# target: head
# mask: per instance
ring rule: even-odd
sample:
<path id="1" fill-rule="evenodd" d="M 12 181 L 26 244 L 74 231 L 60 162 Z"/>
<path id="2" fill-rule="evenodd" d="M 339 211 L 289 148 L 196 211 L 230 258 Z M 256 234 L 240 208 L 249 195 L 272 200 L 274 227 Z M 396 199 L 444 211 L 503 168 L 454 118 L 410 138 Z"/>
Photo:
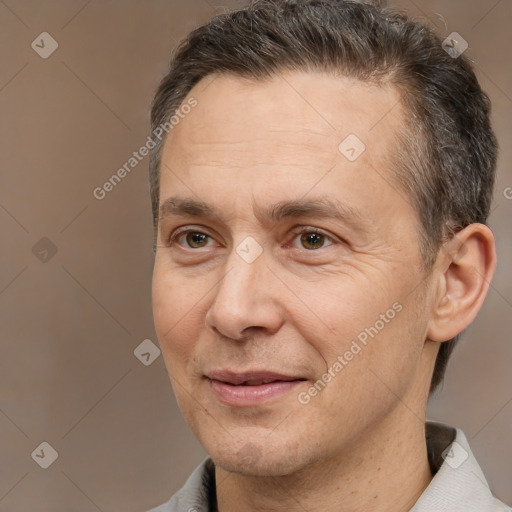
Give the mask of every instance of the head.
<path id="1" fill-rule="evenodd" d="M 352 1 L 260 1 L 241 11 L 220 15 L 191 33 L 175 52 L 170 70 L 157 89 L 152 111 L 152 133 L 161 135 L 151 153 L 150 178 L 156 249 L 153 295 L 156 328 L 180 407 L 199 440 L 229 466 L 232 452 L 242 453 L 251 439 L 260 454 L 266 439 L 277 455 L 285 449 L 296 465 L 313 463 L 322 447 L 301 439 L 300 424 L 325 436 L 326 445 L 346 446 L 358 435 L 394 414 L 398 399 L 424 407 L 429 394 L 439 385 L 459 334 L 473 320 L 483 301 L 496 263 L 490 231 L 486 226 L 494 181 L 497 146 L 489 121 L 489 102 L 465 57 L 451 58 L 434 32 L 396 12 L 375 5 Z M 226 390 L 212 388 L 211 373 L 227 370 L 242 371 L 263 366 L 275 372 L 285 370 L 298 380 L 263 406 L 233 407 L 224 401 Z M 344 417 L 352 419 L 343 436 L 328 440 Z M 291 404 L 286 393 L 295 393 L 298 399 Z M 169 124 L 171 117 L 179 115 L 179 122 Z"/>

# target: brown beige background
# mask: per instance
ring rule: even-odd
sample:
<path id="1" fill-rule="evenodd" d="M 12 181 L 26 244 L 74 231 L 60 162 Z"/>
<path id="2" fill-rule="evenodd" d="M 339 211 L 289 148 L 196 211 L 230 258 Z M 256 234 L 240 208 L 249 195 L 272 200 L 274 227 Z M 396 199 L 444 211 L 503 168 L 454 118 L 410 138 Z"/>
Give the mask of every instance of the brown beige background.
<path id="1" fill-rule="evenodd" d="M 238 6 L 238 1 L 192 0 L 0 0 L 0 106 L 1 110 L 0 253 L 0 512 L 35 512 L 142 511 L 164 501 L 177 490 L 205 454 L 185 426 L 173 398 L 161 356 L 146 367 L 134 356 L 134 349 L 145 339 L 156 341 L 152 323 L 150 288 L 152 257 L 151 221 L 147 182 L 147 158 L 101 201 L 93 198 L 92 189 L 101 185 L 145 142 L 148 132 L 148 109 L 154 89 L 167 68 L 170 51 L 182 36 L 214 14 Z M 511 159 L 512 77 L 510 61 L 512 9 L 510 0 L 447 1 L 397 0 L 392 3 L 435 25 L 443 36 L 457 30 L 469 43 L 468 55 L 475 61 L 481 82 L 494 103 L 494 123 L 501 142 L 501 160 L 491 223 L 498 240 L 499 268 L 484 309 L 455 355 L 443 390 L 431 402 L 429 416 L 464 429 L 496 495 L 512 505 L 512 348 L 510 332 L 512 313 L 511 231 L 512 198 L 507 200 L 503 191 L 512 185 Z M 48 469 L 41 469 L 30 455 L 43 440 L 51 444 L 60 456 Z M 48 59 L 42 59 L 30 46 L 42 31 L 49 32 L 60 46 Z"/>

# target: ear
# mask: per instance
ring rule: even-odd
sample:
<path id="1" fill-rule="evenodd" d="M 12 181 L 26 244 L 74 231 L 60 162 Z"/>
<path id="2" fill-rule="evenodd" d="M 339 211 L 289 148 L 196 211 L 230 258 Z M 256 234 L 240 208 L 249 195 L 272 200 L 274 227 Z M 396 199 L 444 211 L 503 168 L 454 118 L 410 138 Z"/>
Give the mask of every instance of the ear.
<path id="1" fill-rule="evenodd" d="M 457 232 L 452 239 L 445 243 L 439 253 L 438 259 L 441 270 L 438 279 L 437 294 L 432 317 L 427 332 L 427 338 L 433 341 L 440 342 L 449 340 L 461 332 L 473 322 L 485 299 L 496 267 L 497 258 L 496 253 L 495 239 L 491 229 L 482 224 L 474 223 Z"/>

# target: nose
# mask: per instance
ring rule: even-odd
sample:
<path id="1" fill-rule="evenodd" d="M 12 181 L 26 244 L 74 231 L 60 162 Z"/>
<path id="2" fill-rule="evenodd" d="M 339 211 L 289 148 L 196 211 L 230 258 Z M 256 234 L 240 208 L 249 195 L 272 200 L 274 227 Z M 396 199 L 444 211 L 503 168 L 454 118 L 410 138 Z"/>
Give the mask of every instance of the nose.
<path id="1" fill-rule="evenodd" d="M 248 263 L 234 249 L 226 261 L 226 272 L 217 285 L 214 297 L 205 317 L 206 326 L 216 334 L 235 340 L 243 340 L 258 332 L 271 334 L 277 332 L 283 323 L 283 312 L 280 306 L 279 289 L 279 281 L 267 264 L 264 251 L 257 259 Z"/>

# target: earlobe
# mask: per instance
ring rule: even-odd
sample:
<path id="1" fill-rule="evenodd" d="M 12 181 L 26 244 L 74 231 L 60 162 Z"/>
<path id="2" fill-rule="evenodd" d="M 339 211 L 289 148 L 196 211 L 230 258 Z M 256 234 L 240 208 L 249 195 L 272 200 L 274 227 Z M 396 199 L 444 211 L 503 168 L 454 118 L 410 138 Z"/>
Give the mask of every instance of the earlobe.
<path id="1" fill-rule="evenodd" d="M 451 339 L 465 329 L 473 322 L 485 299 L 496 267 L 496 250 L 494 236 L 490 228 L 482 224 L 474 223 L 456 233 L 452 239 L 445 243 L 439 253 L 438 260 L 440 259 L 444 269 L 439 277 L 440 281 L 439 292 L 433 308 L 433 313 L 427 333 L 428 339 L 438 342 L 442 342 Z"/>

